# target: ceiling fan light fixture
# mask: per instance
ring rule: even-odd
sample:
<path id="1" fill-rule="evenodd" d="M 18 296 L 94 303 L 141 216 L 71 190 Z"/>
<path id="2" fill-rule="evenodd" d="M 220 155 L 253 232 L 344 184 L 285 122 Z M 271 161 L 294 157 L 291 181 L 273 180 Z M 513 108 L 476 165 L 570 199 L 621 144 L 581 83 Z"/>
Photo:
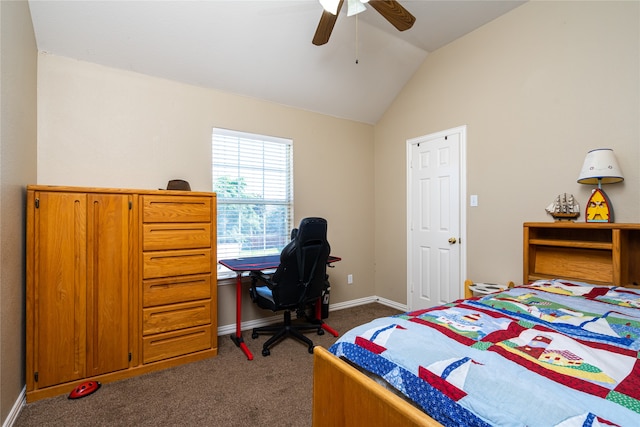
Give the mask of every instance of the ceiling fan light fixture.
<path id="1" fill-rule="evenodd" d="M 340 5 L 340 0 L 319 0 L 319 2 L 322 6 L 324 10 L 332 14 L 333 15 L 337 15 L 338 9 L 339 3 Z"/>
<path id="2" fill-rule="evenodd" d="M 366 2 L 359 0 L 348 0 L 347 7 L 348 5 L 347 12 L 347 16 L 351 16 L 356 15 L 366 10 L 366 7 L 362 4 Z"/>
<path id="3" fill-rule="evenodd" d="M 416 21 L 415 17 L 402 6 L 399 4 L 398 0 L 378 0 L 371 2 L 368 0 L 347 0 L 348 11 L 347 12 L 348 16 L 356 15 L 362 11 L 366 10 L 365 3 L 369 3 L 380 15 L 399 31 L 404 31 L 410 29 Z M 314 45 L 319 46 L 326 44 L 329 40 L 344 0 L 318 0 L 324 9 L 314 35 L 312 42 Z"/>

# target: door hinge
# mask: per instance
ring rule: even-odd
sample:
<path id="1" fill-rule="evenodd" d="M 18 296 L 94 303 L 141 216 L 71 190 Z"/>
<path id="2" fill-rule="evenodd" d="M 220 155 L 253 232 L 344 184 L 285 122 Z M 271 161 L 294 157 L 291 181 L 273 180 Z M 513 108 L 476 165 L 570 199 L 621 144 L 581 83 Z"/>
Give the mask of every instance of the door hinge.
<path id="1" fill-rule="evenodd" d="M 39 377 L 39 373 L 37 372 L 34 373 L 34 378 L 35 382 L 38 382 Z"/>
<path id="2" fill-rule="evenodd" d="M 132 210 L 132 201 L 130 201 L 128 202 L 129 210 Z"/>
<path id="3" fill-rule="evenodd" d="M 35 208 L 39 208 L 39 198 L 36 198 L 35 201 Z"/>
<path id="4" fill-rule="evenodd" d="M 132 354 L 130 351 L 128 354 L 128 361 L 131 362 L 132 358 Z"/>

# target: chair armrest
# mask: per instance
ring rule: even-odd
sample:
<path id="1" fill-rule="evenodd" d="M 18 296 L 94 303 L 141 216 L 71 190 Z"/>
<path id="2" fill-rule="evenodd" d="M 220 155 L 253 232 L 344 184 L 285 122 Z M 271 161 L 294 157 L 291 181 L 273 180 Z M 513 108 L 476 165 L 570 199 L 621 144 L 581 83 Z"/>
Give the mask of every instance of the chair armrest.
<path id="1" fill-rule="evenodd" d="M 267 286 L 271 288 L 274 286 L 273 282 L 271 281 L 273 274 L 266 274 L 260 271 L 253 271 L 248 274 L 252 280 L 252 286 Z M 262 282 L 262 284 L 258 284 L 257 282 Z"/>
<path id="2" fill-rule="evenodd" d="M 249 292 L 251 299 L 254 303 L 257 301 L 258 295 L 256 288 L 261 287 L 268 287 L 269 289 L 273 289 L 273 284 L 271 281 L 271 275 L 264 274 L 260 271 L 250 271 L 249 275 L 252 281 L 249 290 Z"/>

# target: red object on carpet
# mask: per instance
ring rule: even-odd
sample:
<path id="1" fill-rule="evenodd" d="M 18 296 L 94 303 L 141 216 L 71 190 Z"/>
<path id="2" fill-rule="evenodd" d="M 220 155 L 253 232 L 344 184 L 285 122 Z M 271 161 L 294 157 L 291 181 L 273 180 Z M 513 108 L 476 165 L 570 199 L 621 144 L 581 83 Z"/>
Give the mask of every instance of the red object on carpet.
<path id="1" fill-rule="evenodd" d="M 71 392 L 68 397 L 70 399 L 76 399 L 87 396 L 93 393 L 99 389 L 102 383 L 95 381 L 88 381 L 83 383 L 82 383 L 76 387 Z"/>

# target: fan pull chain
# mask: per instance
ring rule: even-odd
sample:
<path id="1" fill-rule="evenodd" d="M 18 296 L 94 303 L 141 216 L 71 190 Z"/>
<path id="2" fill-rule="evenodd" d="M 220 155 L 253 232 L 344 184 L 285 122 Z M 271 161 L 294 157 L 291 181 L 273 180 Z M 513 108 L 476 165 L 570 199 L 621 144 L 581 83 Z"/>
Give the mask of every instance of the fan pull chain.
<path id="1" fill-rule="evenodd" d="M 355 63 L 358 64 L 359 62 L 358 55 L 359 57 L 358 50 L 359 45 L 358 34 L 358 15 L 356 15 L 355 18 L 356 18 L 355 23 L 356 32 L 355 37 L 355 54 L 356 60 L 355 58 Z"/>

